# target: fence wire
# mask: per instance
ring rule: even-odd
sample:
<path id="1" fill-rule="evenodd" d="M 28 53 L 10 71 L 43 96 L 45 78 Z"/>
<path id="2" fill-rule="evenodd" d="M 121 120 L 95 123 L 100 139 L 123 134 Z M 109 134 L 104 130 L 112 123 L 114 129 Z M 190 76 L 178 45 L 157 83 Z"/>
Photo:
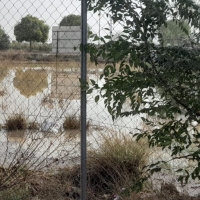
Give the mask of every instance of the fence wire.
<path id="1" fill-rule="evenodd" d="M 81 53 L 80 49 L 81 39 L 81 2 L 70 0 L 0 0 L 0 7 L 0 120 L 1 127 L 0 134 L 0 199 L 54 200 L 75 199 L 80 199 L 81 191 L 80 174 L 81 138 L 81 92 L 80 88 L 81 68 Z M 87 117 L 86 121 L 87 135 L 87 199 L 118 199 L 120 194 L 124 200 L 157 198 L 162 192 L 159 198 L 167 199 L 169 192 L 175 191 L 173 195 L 175 200 L 181 194 L 194 197 L 200 194 L 199 182 L 190 181 L 186 186 L 179 183 L 175 180 L 177 166 L 189 166 L 193 164 L 182 160 L 163 166 L 165 172 L 154 174 L 145 184 L 145 191 L 138 196 L 134 193 L 128 193 L 127 189 L 131 187 L 143 167 L 147 164 L 165 159 L 170 159 L 170 152 L 154 148 L 149 148 L 145 139 L 136 144 L 133 134 L 139 130 L 152 130 L 152 128 L 145 125 L 140 117 L 150 117 L 137 115 L 120 118 L 114 121 L 104 105 L 104 99 L 94 102 L 99 91 L 95 91 L 87 96 Z M 109 34 L 113 41 L 119 40 L 122 30 L 122 24 L 114 23 L 109 11 L 101 11 L 97 13 L 88 12 L 88 43 L 93 43 L 97 46 L 101 46 L 101 41 L 92 39 L 92 34 L 101 37 Z M 106 81 L 100 77 L 107 62 L 100 57 L 97 67 L 91 60 L 88 53 L 87 66 L 87 80 L 94 80 L 101 85 Z M 185 38 L 173 38 L 172 43 L 180 45 Z M 129 109 L 130 103 L 128 99 L 124 109 Z M 166 38 L 166 45 L 170 45 L 171 38 Z M 155 115 L 153 120 L 158 123 Z"/>

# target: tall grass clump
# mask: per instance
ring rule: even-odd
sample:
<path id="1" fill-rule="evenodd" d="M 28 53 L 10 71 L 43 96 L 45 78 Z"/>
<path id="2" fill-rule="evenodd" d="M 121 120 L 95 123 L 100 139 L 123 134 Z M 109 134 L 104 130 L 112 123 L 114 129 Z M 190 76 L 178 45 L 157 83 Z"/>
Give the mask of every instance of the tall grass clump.
<path id="1" fill-rule="evenodd" d="M 147 142 L 143 141 L 139 142 L 134 141 L 131 137 L 125 136 L 114 136 L 110 137 L 106 136 L 107 137 L 103 137 L 103 141 L 100 145 L 98 149 L 91 150 L 88 152 L 87 167 L 88 186 L 90 193 L 94 195 L 105 194 L 118 194 L 122 192 L 122 188 L 128 191 L 135 183 L 141 176 L 142 168 L 147 164 L 150 153 Z M 73 169 L 70 173 L 70 178 L 75 179 L 72 181 L 78 188 L 79 177 L 80 179 L 80 173 L 77 177 L 75 174 L 78 174 L 79 166 L 77 169 Z"/>
<path id="2" fill-rule="evenodd" d="M 25 130 L 27 127 L 27 122 L 25 118 L 22 114 L 17 115 L 13 116 L 12 116 L 7 119 L 6 122 L 5 126 L 8 131 L 19 130 Z"/>
<path id="3" fill-rule="evenodd" d="M 67 117 L 66 116 L 64 123 L 63 122 L 63 127 L 65 130 L 74 129 L 80 129 L 81 125 L 81 118 L 74 115 L 72 115 Z M 87 127 L 88 129 L 90 125 L 90 124 L 88 121 L 86 125 Z"/>

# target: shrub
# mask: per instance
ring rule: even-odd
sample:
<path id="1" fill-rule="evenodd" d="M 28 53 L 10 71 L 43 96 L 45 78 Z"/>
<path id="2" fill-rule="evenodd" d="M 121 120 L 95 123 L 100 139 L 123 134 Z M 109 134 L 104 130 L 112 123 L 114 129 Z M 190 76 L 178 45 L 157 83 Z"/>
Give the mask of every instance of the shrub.
<path id="1" fill-rule="evenodd" d="M 23 130 L 27 128 L 27 123 L 25 117 L 21 114 L 17 115 L 7 118 L 9 119 L 7 121 L 6 119 L 6 123 L 5 126 L 8 131 L 17 130 Z"/>
<path id="2" fill-rule="evenodd" d="M 92 195 L 113 194 L 122 192 L 122 188 L 126 188 L 128 192 L 128 190 L 133 186 L 137 179 L 141 178 L 142 168 L 147 164 L 150 153 L 149 149 L 145 141 L 137 142 L 131 138 L 126 136 L 121 137 L 115 136 L 110 137 L 104 137 L 99 149 L 95 150 L 90 150 L 88 153 L 88 158 L 87 162 L 88 164 L 87 169 L 88 187 Z M 69 180 L 76 186 L 79 187 L 79 177 L 80 179 L 79 167 L 77 167 L 72 169 L 72 173 L 70 170 Z"/>

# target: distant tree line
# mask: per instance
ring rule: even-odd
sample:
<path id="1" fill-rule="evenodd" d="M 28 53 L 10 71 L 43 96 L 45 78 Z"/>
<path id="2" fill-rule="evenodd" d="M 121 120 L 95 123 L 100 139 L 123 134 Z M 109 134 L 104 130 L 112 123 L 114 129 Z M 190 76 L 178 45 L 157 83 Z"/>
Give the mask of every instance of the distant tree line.
<path id="1" fill-rule="evenodd" d="M 45 44 L 48 39 L 50 27 L 42 20 L 40 20 L 36 17 L 29 15 L 25 16 L 27 17 L 22 18 L 20 22 L 15 25 L 14 30 L 14 34 L 17 40 L 10 42 L 9 36 L 5 32 L 1 26 L 0 29 L 0 50 L 6 50 L 10 48 L 15 49 L 31 50 L 44 51 L 51 51 L 51 44 Z M 190 32 L 190 25 L 186 22 L 182 22 L 184 26 L 181 26 L 172 20 L 168 20 L 167 25 L 160 28 L 160 33 L 162 34 L 163 40 L 163 45 L 166 46 L 168 45 L 173 46 L 178 45 L 184 41 L 186 41 L 188 38 L 187 32 Z M 81 26 L 81 17 L 82 16 L 78 15 L 71 14 L 63 17 L 59 24 L 61 26 Z M 90 26 L 88 24 L 88 37 L 93 34 Z M 180 30 L 184 27 L 184 31 Z M 21 42 L 29 42 L 25 43 Z M 28 47 L 28 44 L 29 43 L 29 47 Z"/>
<path id="2" fill-rule="evenodd" d="M 10 44 L 10 40 L 9 37 L 1 27 L 0 25 L 0 50 L 7 50 L 8 49 Z"/>
<path id="3" fill-rule="evenodd" d="M 40 20 L 36 17 L 30 16 L 32 15 L 26 15 L 28 16 L 22 18 L 20 22 L 15 25 L 14 30 L 14 34 L 16 38 L 16 41 L 14 41 L 10 42 L 10 38 L 9 37 L 1 27 L 0 28 L 0 50 L 6 50 L 10 48 L 15 49 L 31 50 L 47 51 L 51 51 L 51 44 L 46 44 L 47 40 L 48 40 L 50 27 L 42 20 Z M 63 17 L 59 24 L 59 26 L 81 26 L 81 16 L 79 15 L 69 14 L 71 15 L 65 16 Z M 92 34 L 91 28 L 88 25 L 88 36 Z M 29 42 L 29 46 L 28 48 L 28 44 Z M 28 42 L 26 43 L 23 42 Z"/>

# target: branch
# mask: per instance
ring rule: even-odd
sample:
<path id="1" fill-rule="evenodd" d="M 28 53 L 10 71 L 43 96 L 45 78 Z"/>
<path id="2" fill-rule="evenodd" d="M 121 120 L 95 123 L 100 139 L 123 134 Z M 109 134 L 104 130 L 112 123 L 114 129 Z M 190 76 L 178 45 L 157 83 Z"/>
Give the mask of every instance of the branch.
<path id="1" fill-rule="evenodd" d="M 160 74 L 156 68 L 156 67 L 153 61 L 151 55 L 150 58 L 151 64 L 156 73 L 157 77 L 158 76 L 160 83 L 161 81 L 164 87 L 164 88 L 168 88 L 166 89 L 164 89 L 164 90 L 169 92 L 171 96 L 176 102 L 177 103 L 181 105 L 182 107 L 186 109 L 188 113 L 190 113 L 191 116 L 192 116 L 196 115 L 197 117 L 194 119 L 194 117 L 191 117 L 199 123 L 200 123 L 200 120 L 197 119 L 198 115 L 199 117 L 200 115 L 200 111 L 196 112 L 192 109 L 186 104 L 177 98 L 171 91 L 168 87 L 168 85 L 164 79 L 160 76 Z M 150 56 L 150 52 L 148 48 L 148 53 Z"/>

